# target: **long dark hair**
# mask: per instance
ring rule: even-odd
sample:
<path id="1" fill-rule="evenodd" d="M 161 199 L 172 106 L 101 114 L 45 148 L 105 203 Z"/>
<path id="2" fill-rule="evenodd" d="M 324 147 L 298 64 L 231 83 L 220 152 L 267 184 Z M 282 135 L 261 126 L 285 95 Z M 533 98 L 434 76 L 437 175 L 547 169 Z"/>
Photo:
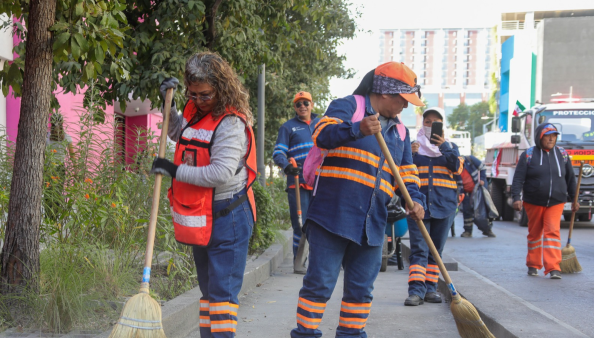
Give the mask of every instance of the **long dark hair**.
<path id="1" fill-rule="evenodd" d="M 366 74 L 359 85 L 355 90 L 352 95 L 367 95 L 371 92 L 372 88 L 373 81 L 375 69 L 373 69 Z"/>

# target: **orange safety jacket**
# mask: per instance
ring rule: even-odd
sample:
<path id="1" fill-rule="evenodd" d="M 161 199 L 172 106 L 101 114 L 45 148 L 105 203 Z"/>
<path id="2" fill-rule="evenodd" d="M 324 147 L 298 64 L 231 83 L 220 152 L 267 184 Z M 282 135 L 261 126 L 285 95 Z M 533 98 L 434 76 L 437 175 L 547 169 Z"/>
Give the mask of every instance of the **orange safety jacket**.
<path id="1" fill-rule="evenodd" d="M 212 230 L 214 220 L 229 213 L 229 208 L 224 209 L 217 214 L 213 214 L 213 207 L 215 188 L 198 186 L 182 182 L 172 179 L 172 185 L 168 192 L 175 233 L 175 239 L 182 244 L 198 246 L 208 246 L 211 240 Z M 185 126 L 176 145 L 174 160 L 175 165 L 185 164 L 199 167 L 209 165 L 211 161 L 211 149 L 214 133 L 225 116 L 235 115 L 241 119 L 246 126 L 246 133 L 249 141 L 247 151 L 245 155 L 245 166 L 248 171 L 248 180 L 246 185 L 247 197 L 251 206 L 253 215 L 256 223 L 256 209 L 253 191 L 251 187 L 257 175 L 255 140 L 252 128 L 246 124 L 245 116 L 238 112 L 233 108 L 228 107 L 225 114 L 215 119 L 210 113 L 206 115 L 198 121 Z M 197 111 L 194 103 L 189 100 L 182 114 L 186 121 L 192 121 Z M 187 128 L 195 131 L 184 133 Z M 241 196 L 240 200 L 246 198 Z M 184 137 L 184 134 L 190 137 Z"/>

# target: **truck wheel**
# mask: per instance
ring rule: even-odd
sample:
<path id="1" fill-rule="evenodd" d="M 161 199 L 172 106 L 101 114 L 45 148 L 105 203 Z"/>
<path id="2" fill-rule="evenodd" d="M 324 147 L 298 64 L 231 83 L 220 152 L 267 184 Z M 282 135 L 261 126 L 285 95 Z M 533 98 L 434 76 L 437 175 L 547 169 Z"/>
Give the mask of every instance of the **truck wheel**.
<path id="1" fill-rule="evenodd" d="M 384 236 L 384 242 L 382 246 L 382 263 L 380 268 L 380 272 L 385 272 L 387 269 L 388 262 L 388 258 L 386 257 L 388 254 L 388 238 L 387 234 L 385 235 Z"/>
<path id="2" fill-rule="evenodd" d="M 504 184 L 498 180 L 493 180 L 491 181 L 490 188 L 490 194 L 493 202 L 500 216 L 503 216 L 503 206 L 504 204 L 503 189 L 502 189 Z"/>
<path id="3" fill-rule="evenodd" d="M 522 208 L 522 209 L 520 212 L 520 216 L 519 225 L 522 227 L 528 227 L 528 217 L 526 213 L 524 208 Z"/>
<path id="4" fill-rule="evenodd" d="M 504 221 L 514 221 L 515 211 L 512 206 L 507 203 L 507 198 L 504 198 L 503 196 L 503 201 L 504 203 L 503 208 L 502 217 Z"/>
<path id="5" fill-rule="evenodd" d="M 586 214 L 582 214 L 578 215 L 578 221 L 584 222 L 588 222 L 591 221 L 591 217 L 590 217 L 589 213 L 584 213 Z"/>

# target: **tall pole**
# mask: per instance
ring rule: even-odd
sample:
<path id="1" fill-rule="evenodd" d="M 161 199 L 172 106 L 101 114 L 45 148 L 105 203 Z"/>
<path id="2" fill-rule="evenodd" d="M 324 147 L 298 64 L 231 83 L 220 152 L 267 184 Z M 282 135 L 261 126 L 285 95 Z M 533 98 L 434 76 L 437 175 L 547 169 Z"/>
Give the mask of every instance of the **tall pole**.
<path id="1" fill-rule="evenodd" d="M 265 172 L 264 156 L 265 124 L 265 64 L 259 65 L 258 88 L 258 121 L 257 132 L 257 168 L 260 175 L 259 181 L 262 186 L 265 186 L 266 181 Z"/>

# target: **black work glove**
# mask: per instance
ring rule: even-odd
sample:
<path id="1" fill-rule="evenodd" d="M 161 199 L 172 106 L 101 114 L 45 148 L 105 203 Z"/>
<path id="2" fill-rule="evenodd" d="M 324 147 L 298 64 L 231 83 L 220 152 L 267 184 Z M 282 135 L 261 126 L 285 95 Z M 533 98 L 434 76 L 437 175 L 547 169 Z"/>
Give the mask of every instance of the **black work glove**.
<path id="1" fill-rule="evenodd" d="M 150 173 L 155 174 L 160 174 L 174 178 L 176 178 L 176 175 L 178 166 L 176 165 L 172 162 L 166 159 L 158 157 L 154 159 Z"/>
<path id="2" fill-rule="evenodd" d="M 295 167 L 291 164 L 290 164 L 284 168 L 284 172 L 286 175 L 297 176 L 302 172 L 302 168 L 300 167 Z"/>
<path id="3" fill-rule="evenodd" d="M 164 101 L 166 97 L 166 95 L 167 89 L 172 88 L 173 88 L 175 92 L 179 83 L 179 79 L 172 77 L 171 77 L 164 80 L 163 81 L 160 86 L 160 90 L 161 96 L 163 100 L 163 107 L 164 105 Z M 175 103 L 174 96 L 171 103 L 171 107 L 175 106 Z"/>

